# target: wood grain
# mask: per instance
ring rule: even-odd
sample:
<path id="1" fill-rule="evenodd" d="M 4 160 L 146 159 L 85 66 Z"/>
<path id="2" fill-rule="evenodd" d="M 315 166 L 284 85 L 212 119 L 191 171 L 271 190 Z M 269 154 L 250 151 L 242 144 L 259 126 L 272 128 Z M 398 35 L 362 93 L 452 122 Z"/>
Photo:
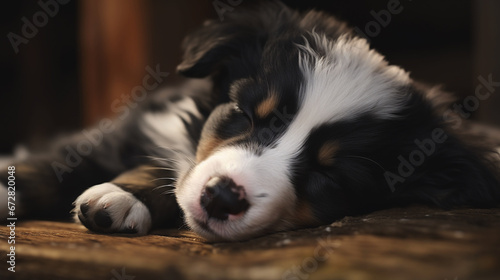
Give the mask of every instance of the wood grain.
<path id="1" fill-rule="evenodd" d="M 0 245 L 2 268 L 0 275 L 1 279 L 119 279 L 123 268 L 126 275 L 140 279 L 420 279 L 497 279 L 500 274 L 500 209 L 481 210 L 469 209 L 446 211 L 420 207 L 380 211 L 360 217 L 347 217 L 329 226 L 279 233 L 244 242 L 210 244 L 188 231 L 171 230 L 157 231 L 148 236 L 102 235 L 89 232 L 83 226 L 70 223 L 35 221 L 24 221 L 16 230 L 16 273 L 6 271 L 7 237 L 9 233 L 6 227 L 0 228 Z"/>
<path id="2" fill-rule="evenodd" d="M 80 38 L 82 74 L 82 84 L 85 125 L 92 125 L 103 117 L 109 117 L 118 112 L 118 107 L 127 105 L 126 100 L 130 99 L 131 93 L 134 87 L 142 85 L 142 80 L 146 73 L 145 68 L 148 64 L 148 52 L 150 45 L 147 20 L 148 10 L 147 1 L 135 0 L 124 1 L 114 0 L 100 1 L 96 0 L 80 1 Z"/>

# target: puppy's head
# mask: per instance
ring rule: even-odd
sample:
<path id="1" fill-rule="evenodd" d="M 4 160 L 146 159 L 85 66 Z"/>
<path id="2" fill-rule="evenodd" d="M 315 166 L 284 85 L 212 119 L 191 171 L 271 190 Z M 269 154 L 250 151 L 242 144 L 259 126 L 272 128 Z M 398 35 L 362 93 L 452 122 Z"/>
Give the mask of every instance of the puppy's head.
<path id="1" fill-rule="evenodd" d="M 377 127 L 386 121 L 397 118 L 398 111 L 409 97 L 400 90 L 409 84 L 407 73 L 396 67 L 387 65 L 382 56 L 370 49 L 365 40 L 352 36 L 343 23 L 317 12 L 300 15 L 280 4 L 272 3 L 258 9 L 244 12 L 235 11 L 223 22 L 210 22 L 186 39 L 184 61 L 178 68 L 179 72 L 190 77 L 212 76 L 221 95 L 227 95 L 230 101 L 215 108 L 205 124 L 197 150 L 196 165 L 180 179 L 176 191 L 177 199 L 184 212 L 188 225 L 199 234 L 211 240 L 241 240 L 274 231 L 326 223 L 355 212 L 362 200 L 357 197 L 362 188 L 374 188 L 363 195 L 369 197 L 383 178 L 380 168 L 372 160 L 375 147 L 368 145 L 369 141 L 380 141 Z"/>

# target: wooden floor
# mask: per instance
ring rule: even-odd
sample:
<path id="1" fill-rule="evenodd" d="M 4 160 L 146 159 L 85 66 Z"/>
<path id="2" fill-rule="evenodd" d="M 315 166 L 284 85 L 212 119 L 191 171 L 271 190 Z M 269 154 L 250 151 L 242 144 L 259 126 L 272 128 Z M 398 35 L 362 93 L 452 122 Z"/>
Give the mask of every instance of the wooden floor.
<path id="1" fill-rule="evenodd" d="M 1 264 L 0 279 L 113 279 L 117 280 L 166 279 L 358 279 L 443 279 L 453 280 L 500 279 L 500 209 L 478 210 L 466 209 L 447 211 L 418 207 L 386 210 L 359 217 L 348 217 L 329 226 L 312 229 L 280 233 L 240 243 L 208 244 L 188 231 L 160 231 L 147 236 L 135 237 L 120 235 L 100 235 L 89 232 L 83 226 L 70 223 L 27 221 L 20 223 L 16 228 L 16 273 L 7 270 L 6 258 L 9 250 L 7 239 L 11 231 L 3 225 L 0 229 L 0 260 Z"/>

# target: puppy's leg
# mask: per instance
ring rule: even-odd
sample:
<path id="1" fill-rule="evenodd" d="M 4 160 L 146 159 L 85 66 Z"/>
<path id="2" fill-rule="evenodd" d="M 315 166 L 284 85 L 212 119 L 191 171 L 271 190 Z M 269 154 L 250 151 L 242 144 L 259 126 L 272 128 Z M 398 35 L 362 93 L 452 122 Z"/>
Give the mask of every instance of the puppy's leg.
<path id="1" fill-rule="evenodd" d="M 8 166 L 0 167 L 0 218 L 4 218 L 7 214 L 7 208 L 2 206 L 7 199 L 7 194 L 5 189 L 8 185 L 13 187 L 9 190 L 15 193 L 15 210 L 16 217 L 27 217 L 35 219 L 39 218 L 44 219 L 64 219 L 70 217 L 71 203 L 78 194 L 88 187 L 100 182 L 108 180 L 116 176 L 116 171 L 105 168 L 91 156 L 81 158 L 81 162 L 67 169 L 68 171 L 63 177 L 59 177 L 57 173 L 53 168 L 54 162 L 64 162 L 64 154 L 55 152 L 41 155 L 37 155 L 29 157 L 25 160 L 18 162 L 14 162 L 8 165 L 14 167 L 13 181 L 14 185 L 9 185 Z"/>
<path id="2" fill-rule="evenodd" d="M 77 196 L 87 188 L 93 185 L 110 180 L 129 168 L 125 158 L 120 155 L 120 151 L 129 149 L 133 144 L 129 144 L 119 131 L 114 131 L 113 133 L 101 134 L 99 141 L 91 141 L 82 133 L 71 135 L 57 140 L 43 151 L 38 151 L 22 159 L 15 160 L 7 166 L 0 166 L 0 218 L 7 216 L 7 209 L 1 205 L 8 199 L 2 190 L 6 186 L 12 186 L 15 190 L 16 217 L 25 217 L 33 219 L 70 219 L 71 204 Z M 8 166 L 12 166 L 14 172 L 12 176 L 16 178 L 9 184 Z M 129 157 L 137 158 L 136 154 Z M 129 133 L 128 138 L 134 138 Z"/>
<path id="3" fill-rule="evenodd" d="M 74 208 L 75 218 L 92 231 L 111 233 L 116 232 L 145 234 L 152 228 L 156 228 L 178 226 L 182 220 L 180 212 L 173 193 L 175 179 L 172 171 L 164 168 L 143 165 L 124 173 L 110 182 L 97 185 L 90 188 L 83 193 L 76 199 Z"/>
<path id="4" fill-rule="evenodd" d="M 170 160 L 178 154 L 177 150 L 181 150 L 181 162 L 186 157 L 193 157 L 201 129 L 206 117 L 211 110 L 210 92 L 211 86 L 208 81 L 197 81 L 178 88 L 174 88 L 160 92 L 143 101 L 137 109 L 131 112 L 128 118 L 111 123 L 103 121 L 96 127 L 57 141 L 50 149 L 9 165 L 16 166 L 16 216 L 21 214 L 21 210 L 28 218 L 56 219 L 69 218 L 72 204 L 76 197 L 88 188 L 104 182 L 108 182 L 126 171 L 151 162 L 150 157 Z M 0 219 L 9 214 L 4 204 L 8 200 L 5 188 L 8 183 L 7 167 L 0 166 Z M 119 186 L 125 189 L 134 184 L 125 183 Z M 156 217 L 153 212 L 152 222 L 154 226 Z M 183 168 L 176 166 L 176 171 Z"/>

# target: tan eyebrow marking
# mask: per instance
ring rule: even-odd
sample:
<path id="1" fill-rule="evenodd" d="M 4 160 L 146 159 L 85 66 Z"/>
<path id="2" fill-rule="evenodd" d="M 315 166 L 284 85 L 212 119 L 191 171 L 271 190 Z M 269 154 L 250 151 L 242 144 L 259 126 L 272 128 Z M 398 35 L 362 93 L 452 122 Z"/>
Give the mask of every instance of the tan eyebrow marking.
<path id="1" fill-rule="evenodd" d="M 244 138 L 248 136 L 248 132 L 246 132 L 228 139 L 221 139 L 215 135 L 211 135 L 207 136 L 201 138 L 198 144 L 196 154 L 196 162 L 199 163 L 204 160 L 210 156 L 215 152 L 216 152 L 217 148 L 221 146 Z"/>
<path id="2" fill-rule="evenodd" d="M 196 156 L 196 160 L 198 163 L 205 159 L 212 153 L 214 149 L 220 145 L 220 144 L 225 141 L 217 137 L 205 137 L 207 138 L 202 138 L 198 144 Z"/>
<path id="3" fill-rule="evenodd" d="M 256 115 L 260 118 L 265 118 L 271 114 L 276 107 L 278 103 L 278 98 L 276 94 L 271 92 L 269 96 L 258 105 L 255 110 Z"/>
<path id="4" fill-rule="evenodd" d="M 318 161 L 321 165 L 328 166 L 333 164 L 335 155 L 339 149 L 339 143 L 336 141 L 332 142 L 328 142 L 324 143 L 322 147 L 319 149 L 318 154 Z"/>

